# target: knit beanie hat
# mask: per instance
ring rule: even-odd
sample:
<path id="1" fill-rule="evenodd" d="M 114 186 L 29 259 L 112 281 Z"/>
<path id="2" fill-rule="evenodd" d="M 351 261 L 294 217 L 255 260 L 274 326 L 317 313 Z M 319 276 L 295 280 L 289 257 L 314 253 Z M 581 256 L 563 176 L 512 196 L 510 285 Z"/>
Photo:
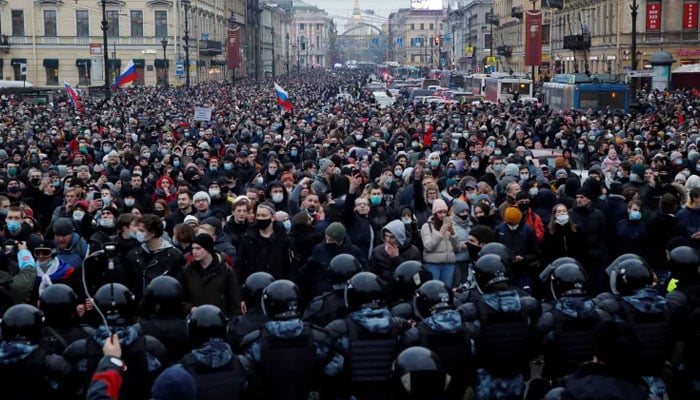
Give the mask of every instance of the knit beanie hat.
<path id="1" fill-rule="evenodd" d="M 160 374 L 155 381 L 152 387 L 152 396 L 153 400 L 194 400 L 197 398 L 196 393 L 196 386 L 193 378 L 180 364 L 167 369 Z"/>
<path id="2" fill-rule="evenodd" d="M 504 218 L 504 222 L 507 224 L 511 225 L 515 225 L 520 223 L 522 217 L 521 213 L 518 208 L 514 207 L 509 207 L 505 209 Z"/>
<path id="3" fill-rule="evenodd" d="M 645 170 L 644 165 L 640 164 L 634 164 L 631 168 L 631 172 L 637 175 L 638 177 L 643 178 L 644 176 L 644 172 Z"/>
<path id="4" fill-rule="evenodd" d="M 447 205 L 444 200 L 440 199 L 435 199 L 432 205 L 432 213 L 434 214 L 440 211 L 447 211 L 448 209 Z"/>
<path id="5" fill-rule="evenodd" d="M 346 229 L 341 223 L 337 222 L 332 222 L 326 229 L 325 234 L 329 237 L 334 241 L 339 244 L 344 242 L 346 234 Z"/>
<path id="6" fill-rule="evenodd" d="M 209 205 L 210 203 L 211 205 L 211 199 L 208 193 L 203 191 L 198 191 L 193 197 L 193 202 L 197 202 L 195 201 L 206 199 Z"/>
<path id="7" fill-rule="evenodd" d="M 212 237 L 205 233 L 197 234 L 193 240 L 192 244 L 196 244 L 200 246 L 212 255 L 216 254 L 214 247 L 214 243 Z"/>
<path id="8" fill-rule="evenodd" d="M 490 226 L 484 225 L 480 224 L 473 226 L 471 230 L 469 231 L 469 235 L 477 239 L 479 243 L 487 244 L 488 243 L 495 242 L 496 238 L 495 232 Z"/>

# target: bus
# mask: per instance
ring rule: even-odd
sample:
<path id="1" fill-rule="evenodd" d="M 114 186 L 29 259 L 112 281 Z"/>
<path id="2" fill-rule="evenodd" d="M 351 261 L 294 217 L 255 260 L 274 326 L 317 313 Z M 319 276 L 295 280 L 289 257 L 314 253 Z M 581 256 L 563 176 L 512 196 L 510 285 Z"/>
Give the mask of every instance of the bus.
<path id="1" fill-rule="evenodd" d="M 486 79 L 491 75 L 487 74 L 473 74 L 465 77 L 464 80 L 465 90 L 471 92 L 476 96 L 483 96 L 485 91 L 485 85 Z"/>
<path id="2" fill-rule="evenodd" d="M 492 103 L 507 103 L 518 98 L 522 97 L 533 98 L 533 84 L 532 80 L 524 78 L 509 76 L 492 76 L 485 79 L 485 86 L 484 101 Z"/>
<path id="3" fill-rule="evenodd" d="M 440 77 L 440 86 L 451 89 L 461 90 L 465 90 L 465 75 L 462 73 L 456 71 L 444 70 Z"/>
<path id="4" fill-rule="evenodd" d="M 543 84 L 543 103 L 548 105 L 554 110 L 567 110 L 571 109 L 582 110 L 616 110 L 628 112 L 630 105 L 630 91 L 628 85 L 622 82 L 616 81 L 615 77 L 607 75 L 565 74 L 556 74 L 552 81 Z"/>

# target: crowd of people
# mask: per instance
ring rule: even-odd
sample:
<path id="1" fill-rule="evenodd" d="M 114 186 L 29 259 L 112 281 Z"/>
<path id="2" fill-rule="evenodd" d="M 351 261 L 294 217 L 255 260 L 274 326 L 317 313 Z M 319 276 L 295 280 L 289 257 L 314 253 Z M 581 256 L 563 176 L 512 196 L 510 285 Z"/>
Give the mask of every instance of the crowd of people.
<path id="1" fill-rule="evenodd" d="M 0 309 L 0 380 L 12 399 L 56 398 L 77 399 L 389 399 L 688 399 L 700 394 L 700 142 L 697 92 L 645 91 L 629 114 L 616 110 L 552 110 L 545 104 L 514 102 L 508 104 L 408 103 L 405 88 L 390 107 L 379 106 L 366 85 L 373 77 L 354 71 L 311 70 L 278 80 L 291 96 L 292 111 L 279 107 L 271 81 L 203 84 L 187 88 L 122 88 L 107 99 L 84 97 L 79 111 L 65 98 L 41 106 L 7 94 L 0 99 Z M 211 107 L 211 120 L 195 122 L 194 107 Z"/>

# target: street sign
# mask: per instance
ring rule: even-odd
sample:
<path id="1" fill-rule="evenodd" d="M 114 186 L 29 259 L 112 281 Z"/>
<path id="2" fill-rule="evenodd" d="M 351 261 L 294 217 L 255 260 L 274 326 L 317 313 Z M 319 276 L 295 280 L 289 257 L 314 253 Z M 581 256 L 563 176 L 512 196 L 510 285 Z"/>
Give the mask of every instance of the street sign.
<path id="1" fill-rule="evenodd" d="M 627 71 L 627 75 L 631 77 L 641 78 L 646 77 L 653 77 L 655 76 L 654 71 L 648 70 L 629 70 L 631 71 Z"/>
<path id="2" fill-rule="evenodd" d="M 185 73 L 184 70 L 184 62 L 180 61 L 179 60 L 176 64 L 176 75 L 179 79 L 183 78 Z"/>

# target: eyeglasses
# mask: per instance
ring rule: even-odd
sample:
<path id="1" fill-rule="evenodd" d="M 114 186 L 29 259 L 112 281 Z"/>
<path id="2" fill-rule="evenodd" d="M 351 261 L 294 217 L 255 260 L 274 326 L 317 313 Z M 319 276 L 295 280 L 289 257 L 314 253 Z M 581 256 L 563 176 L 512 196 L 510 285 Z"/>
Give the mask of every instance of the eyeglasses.
<path id="1" fill-rule="evenodd" d="M 33 253 L 35 257 L 39 257 L 44 258 L 50 257 L 52 252 L 52 249 L 48 248 L 36 248 Z"/>
<path id="2" fill-rule="evenodd" d="M 358 202 L 360 203 L 356 203 L 356 206 L 360 207 L 361 206 L 369 206 L 369 203 L 367 202 Z"/>

